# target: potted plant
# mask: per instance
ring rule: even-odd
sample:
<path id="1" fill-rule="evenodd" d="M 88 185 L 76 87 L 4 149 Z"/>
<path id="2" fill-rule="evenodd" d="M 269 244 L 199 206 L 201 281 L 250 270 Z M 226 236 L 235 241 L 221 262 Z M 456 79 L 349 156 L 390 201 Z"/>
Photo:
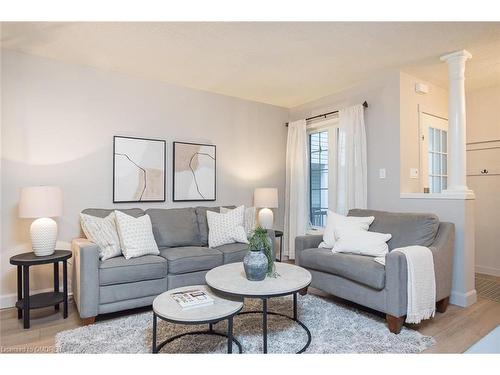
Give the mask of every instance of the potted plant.
<path id="1" fill-rule="evenodd" d="M 249 239 L 249 251 L 243 261 L 247 279 L 253 281 L 262 281 L 267 275 L 271 277 L 276 277 L 274 258 L 271 249 L 271 242 L 267 230 L 260 227 L 257 227 L 253 232 Z"/>

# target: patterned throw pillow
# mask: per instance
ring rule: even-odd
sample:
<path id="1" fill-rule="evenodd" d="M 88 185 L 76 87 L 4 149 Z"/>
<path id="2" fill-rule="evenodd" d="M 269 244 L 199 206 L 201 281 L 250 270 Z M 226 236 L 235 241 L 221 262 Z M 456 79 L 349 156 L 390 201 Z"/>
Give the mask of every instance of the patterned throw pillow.
<path id="1" fill-rule="evenodd" d="M 138 257 L 149 254 L 158 255 L 159 251 L 153 235 L 152 226 L 149 215 L 145 215 L 135 218 L 119 211 L 115 211 L 118 231 L 123 255 L 127 259 Z"/>
<path id="2" fill-rule="evenodd" d="M 254 207 L 246 207 L 244 213 L 244 228 L 248 238 L 250 236 L 253 231 L 257 227 L 256 212 L 256 208 Z M 224 207 L 220 207 L 220 213 L 224 214 L 229 212 L 233 209 L 231 209 Z"/>
<path id="3" fill-rule="evenodd" d="M 248 243 L 247 236 L 243 225 L 244 223 L 244 206 L 241 206 L 226 213 L 218 213 L 210 211 L 207 211 L 207 219 L 209 231 L 208 236 L 209 247 L 211 248 L 223 245 L 237 242 L 244 243 Z"/>
<path id="4" fill-rule="evenodd" d="M 80 216 L 81 226 L 84 233 L 87 238 L 99 246 L 99 257 L 103 260 L 122 255 L 120 244 L 120 240 L 117 232 L 115 215 L 114 211 L 104 218 L 88 215 L 80 212 Z"/>

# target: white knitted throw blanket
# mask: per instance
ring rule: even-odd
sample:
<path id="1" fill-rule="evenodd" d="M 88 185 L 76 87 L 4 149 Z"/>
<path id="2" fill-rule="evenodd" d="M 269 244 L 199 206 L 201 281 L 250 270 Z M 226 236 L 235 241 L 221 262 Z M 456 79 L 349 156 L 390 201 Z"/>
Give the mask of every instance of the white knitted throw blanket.
<path id="1" fill-rule="evenodd" d="M 406 323 L 420 323 L 422 320 L 434 317 L 435 313 L 435 307 L 436 291 L 434 265 L 432 253 L 429 248 L 422 246 L 408 246 L 395 249 L 392 251 L 398 251 L 404 254 L 407 262 L 407 308 Z M 385 266 L 385 257 L 378 257 L 374 259 Z"/>

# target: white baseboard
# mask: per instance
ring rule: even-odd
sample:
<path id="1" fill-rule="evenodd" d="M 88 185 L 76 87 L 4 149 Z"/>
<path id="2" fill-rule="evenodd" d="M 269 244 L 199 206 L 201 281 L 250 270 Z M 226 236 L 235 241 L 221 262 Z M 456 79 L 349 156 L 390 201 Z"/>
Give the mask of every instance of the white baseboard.
<path id="1" fill-rule="evenodd" d="M 477 294 L 475 289 L 472 290 L 465 293 L 464 293 L 453 291 L 451 292 L 450 299 L 450 303 L 461 307 L 467 307 L 473 304 L 477 301 Z"/>
<path id="2" fill-rule="evenodd" d="M 478 273 L 490 275 L 495 276 L 499 276 L 500 278 L 500 269 L 498 268 L 484 266 L 476 265 L 475 268 L 475 272 Z"/>
<path id="3" fill-rule="evenodd" d="M 14 307 L 16 302 L 17 302 L 17 293 L 14 293 L 10 294 L 0 295 L 0 309 L 3 309 L 10 308 Z M 41 293 L 49 292 L 53 291 L 53 288 L 45 288 L 47 289 L 37 290 L 32 290 L 30 291 L 30 295 Z M 72 291 L 68 289 L 68 297 L 72 297 Z M 60 287 L 61 292 L 62 291 L 62 287 Z"/>

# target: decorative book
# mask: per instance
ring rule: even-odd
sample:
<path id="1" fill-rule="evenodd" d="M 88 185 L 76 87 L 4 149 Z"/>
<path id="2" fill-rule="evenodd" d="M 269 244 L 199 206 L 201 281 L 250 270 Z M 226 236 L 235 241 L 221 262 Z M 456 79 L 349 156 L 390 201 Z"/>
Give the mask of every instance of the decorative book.
<path id="1" fill-rule="evenodd" d="M 193 308 L 210 305 L 214 303 L 214 299 L 210 297 L 207 293 L 202 290 L 186 290 L 188 291 L 178 292 L 171 294 L 172 298 L 184 309 L 188 309 Z"/>

